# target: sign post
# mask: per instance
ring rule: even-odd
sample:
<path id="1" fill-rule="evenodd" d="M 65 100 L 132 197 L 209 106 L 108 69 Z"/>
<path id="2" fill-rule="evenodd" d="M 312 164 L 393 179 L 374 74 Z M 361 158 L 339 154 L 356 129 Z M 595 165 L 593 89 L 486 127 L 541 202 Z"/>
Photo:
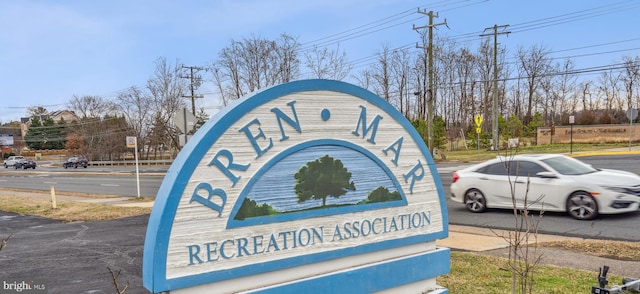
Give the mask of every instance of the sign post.
<path id="1" fill-rule="evenodd" d="M 629 109 L 628 109 L 626 113 L 627 118 L 630 120 L 629 133 L 629 150 L 631 150 L 632 136 L 632 126 L 633 120 L 635 120 L 637 118 L 638 114 L 638 110 L 633 108 Z"/>
<path id="2" fill-rule="evenodd" d="M 482 131 L 481 126 L 483 122 L 483 118 L 481 114 L 477 114 L 474 118 L 475 126 L 476 124 L 477 142 L 477 148 L 478 156 L 480 155 L 480 151 L 479 153 L 480 147 L 480 135 Z M 496 143 L 494 143 L 494 146 L 496 146 Z"/>
<path id="3" fill-rule="evenodd" d="M 134 148 L 135 163 L 136 171 L 137 194 L 137 199 L 141 198 L 140 191 L 139 169 L 138 164 L 138 154 L 137 141 L 137 137 L 133 136 L 127 136 L 126 138 L 126 142 L 127 148 Z"/>
<path id="4" fill-rule="evenodd" d="M 179 115 L 178 113 L 173 119 L 174 124 L 175 123 L 176 127 L 182 131 L 184 135 L 184 139 L 180 138 L 180 146 L 184 146 L 188 140 L 190 131 L 192 132 L 196 125 L 198 120 L 196 116 L 195 116 L 184 107 Z"/>
<path id="5" fill-rule="evenodd" d="M 576 116 L 572 115 L 570 117 L 569 115 L 570 131 L 570 154 L 572 154 L 572 141 L 573 133 L 572 128 L 575 121 L 575 117 Z"/>

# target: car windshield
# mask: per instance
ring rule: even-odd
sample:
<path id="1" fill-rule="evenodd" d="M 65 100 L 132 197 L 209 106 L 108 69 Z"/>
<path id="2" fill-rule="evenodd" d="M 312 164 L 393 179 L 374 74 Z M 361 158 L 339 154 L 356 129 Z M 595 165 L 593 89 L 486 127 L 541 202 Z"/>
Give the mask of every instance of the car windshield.
<path id="1" fill-rule="evenodd" d="M 557 156 L 546 159 L 542 160 L 542 161 L 550 166 L 559 173 L 565 175 L 579 175 L 591 173 L 598 171 L 591 166 L 573 158 L 568 157 L 564 156 Z"/>

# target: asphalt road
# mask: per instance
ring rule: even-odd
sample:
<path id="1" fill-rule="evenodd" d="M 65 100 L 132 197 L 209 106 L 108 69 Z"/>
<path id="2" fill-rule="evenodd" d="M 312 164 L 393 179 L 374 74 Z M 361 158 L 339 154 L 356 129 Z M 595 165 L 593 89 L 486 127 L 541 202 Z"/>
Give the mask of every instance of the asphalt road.
<path id="1" fill-rule="evenodd" d="M 134 167 L 110 168 L 96 168 L 90 167 L 86 169 L 38 168 L 34 170 L 28 170 L 0 169 L 0 187 L 19 189 L 30 189 L 48 191 L 53 186 L 56 191 L 77 193 L 100 194 L 112 194 L 133 197 L 137 197 L 137 180 Z M 146 167 L 141 169 L 140 176 L 140 197 L 155 197 L 162 181 L 166 168 L 153 167 L 153 168 Z"/>
<path id="2" fill-rule="evenodd" d="M 99 193 L 112 194 L 135 197 L 137 193 L 136 186 L 135 168 L 122 166 L 113 168 L 105 167 L 92 167 L 85 169 L 39 168 L 35 171 L 25 170 L 0 169 L 0 186 L 5 187 L 26 189 L 49 190 L 52 185 L 59 191 L 83 193 Z M 562 213 L 556 213 L 546 212 L 540 220 L 538 229 L 540 233 L 571 236 L 576 237 L 612 239 L 634 241 L 640 241 L 640 235 L 634 225 L 640 222 L 640 212 L 621 215 L 604 215 L 594 220 L 588 221 L 577 221 Z M 510 210 L 492 210 L 479 214 L 469 213 L 462 204 L 447 200 L 449 224 L 511 230 L 514 226 L 514 219 Z M 617 155 L 582 157 L 578 158 L 598 168 L 612 168 L 626 170 L 640 174 L 640 155 Z M 168 167 L 154 166 L 140 168 L 140 184 L 141 196 L 155 197 L 163 178 L 162 175 Z M 446 197 L 448 198 L 450 185 L 453 171 L 469 165 L 460 163 L 437 164 Z"/>

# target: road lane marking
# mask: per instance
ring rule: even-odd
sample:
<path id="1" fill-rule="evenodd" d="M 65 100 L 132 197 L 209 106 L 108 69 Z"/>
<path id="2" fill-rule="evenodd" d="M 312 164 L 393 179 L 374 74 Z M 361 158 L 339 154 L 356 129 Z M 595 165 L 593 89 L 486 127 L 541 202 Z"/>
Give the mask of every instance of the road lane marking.
<path id="1" fill-rule="evenodd" d="M 115 184 L 100 184 L 101 186 L 112 187 L 118 187 L 121 185 Z"/>

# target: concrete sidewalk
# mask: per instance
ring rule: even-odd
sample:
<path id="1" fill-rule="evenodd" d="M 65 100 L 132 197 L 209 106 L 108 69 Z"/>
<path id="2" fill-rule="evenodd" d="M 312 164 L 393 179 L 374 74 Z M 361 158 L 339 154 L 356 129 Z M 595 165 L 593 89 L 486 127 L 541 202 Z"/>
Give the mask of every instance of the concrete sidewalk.
<path id="1" fill-rule="evenodd" d="M 460 250 L 467 251 L 479 252 L 505 248 L 509 247 L 509 237 L 512 231 L 473 227 L 454 225 L 449 225 L 449 237 L 435 242 L 439 246 Z M 581 238 L 538 234 L 534 237 L 532 236 L 529 244 L 555 241 L 574 240 L 585 240 Z"/>

